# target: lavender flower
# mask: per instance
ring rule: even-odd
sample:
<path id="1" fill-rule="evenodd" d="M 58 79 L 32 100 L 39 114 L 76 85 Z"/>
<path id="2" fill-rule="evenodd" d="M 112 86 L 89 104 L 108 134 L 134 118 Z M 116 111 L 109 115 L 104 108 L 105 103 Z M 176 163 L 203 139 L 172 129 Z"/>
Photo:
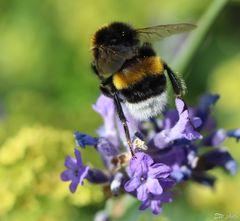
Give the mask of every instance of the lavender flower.
<path id="1" fill-rule="evenodd" d="M 163 191 L 163 189 L 159 182 L 159 179 L 163 179 L 168 177 L 169 176 L 171 171 L 170 167 L 160 163 L 154 163 L 151 157 L 143 152 L 139 152 L 135 154 L 135 156 L 131 159 L 130 164 L 130 177 L 131 177 L 129 181 L 127 181 L 124 187 L 127 192 L 131 192 L 136 191 L 137 193 L 137 197 L 140 201 L 144 201 L 148 199 L 148 194 L 150 193 L 154 195 L 161 195 Z"/>
<path id="2" fill-rule="evenodd" d="M 98 99 L 95 105 L 93 105 L 93 109 L 102 116 L 104 123 L 104 125 L 97 130 L 98 135 L 101 137 L 103 137 L 110 141 L 113 145 L 118 146 L 119 144 L 119 139 L 117 135 L 115 118 L 116 114 L 115 108 L 114 105 L 113 100 L 103 95 L 101 95 Z"/>
<path id="3" fill-rule="evenodd" d="M 83 185 L 83 179 L 87 176 L 89 168 L 83 165 L 81 157 L 81 154 L 79 150 L 75 148 L 75 151 L 74 151 L 76 159 L 73 158 L 69 156 L 66 157 L 65 161 L 65 165 L 67 168 L 68 169 L 61 173 L 61 179 L 64 181 L 70 181 L 71 179 L 71 183 L 69 187 L 70 190 L 73 194 L 76 190 L 78 185 Z"/>
<path id="4" fill-rule="evenodd" d="M 168 115 L 168 122 L 167 124 L 165 120 L 165 125 L 166 127 L 154 136 L 153 141 L 154 145 L 160 149 L 164 148 L 170 143 L 175 140 L 181 139 L 184 138 L 188 140 L 193 140 L 200 139 L 203 137 L 194 129 L 201 125 L 201 119 L 197 117 L 190 119 L 189 112 L 186 106 L 182 100 L 178 98 L 176 100 L 176 106 L 178 113 L 178 119 L 176 122 L 175 120 L 177 117 L 172 113 Z"/>
<path id="5" fill-rule="evenodd" d="M 77 131 L 76 131 L 74 135 L 76 143 L 76 145 L 81 147 L 84 148 L 88 145 L 91 146 L 95 146 L 97 143 L 97 138 L 95 138 L 91 136 L 81 133 Z"/>
<path id="6" fill-rule="evenodd" d="M 145 201 L 142 202 L 139 208 L 141 210 L 145 210 L 146 208 L 150 208 L 153 214 L 157 215 L 158 214 L 162 211 L 162 207 L 163 203 L 168 203 L 172 202 L 172 194 L 168 192 L 165 193 L 160 195 L 154 195 L 150 193 Z"/>
<path id="7" fill-rule="evenodd" d="M 70 191 L 74 193 L 78 185 L 83 183 L 84 178 L 92 183 L 99 184 L 103 184 L 108 186 L 113 195 L 126 194 L 130 194 L 135 197 L 140 201 L 140 211 L 149 208 L 155 214 L 159 214 L 162 210 L 163 203 L 170 203 L 173 199 L 172 188 L 182 182 L 190 180 L 212 187 L 217 179 L 208 173 L 209 170 L 219 167 L 225 171 L 233 175 L 237 172 L 237 164 L 229 152 L 221 146 L 227 138 L 232 137 L 240 140 L 240 129 L 232 130 L 226 130 L 222 128 L 217 128 L 216 120 L 212 117 L 211 112 L 212 107 L 220 97 L 217 95 L 206 95 L 202 97 L 199 104 L 195 107 L 188 107 L 182 99 L 176 98 L 176 109 L 165 111 L 162 119 L 151 118 L 149 121 L 139 122 L 132 118 L 123 104 L 123 109 L 127 118 L 135 153 L 133 158 L 129 152 L 124 135 L 122 126 L 118 119 L 114 105 L 113 100 L 101 95 L 96 103 L 93 107 L 103 118 L 104 124 L 101 128 L 97 130 L 98 137 L 94 137 L 78 132 L 75 133 L 76 144 L 81 147 L 92 146 L 100 155 L 105 165 L 105 170 L 100 170 L 83 166 L 79 150 L 75 149 L 76 160 L 68 156 L 65 161 L 66 170 L 60 175 L 63 181 L 72 181 L 70 185 Z M 206 151 L 201 151 L 204 147 Z"/>

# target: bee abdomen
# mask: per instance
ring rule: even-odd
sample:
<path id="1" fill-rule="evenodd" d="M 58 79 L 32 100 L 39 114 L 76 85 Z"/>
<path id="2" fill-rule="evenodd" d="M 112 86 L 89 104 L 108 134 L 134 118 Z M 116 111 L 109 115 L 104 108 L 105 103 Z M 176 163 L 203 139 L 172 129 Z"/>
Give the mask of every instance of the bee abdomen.
<path id="1" fill-rule="evenodd" d="M 166 79 L 165 75 L 151 75 L 153 76 L 148 76 L 146 77 L 141 81 L 128 87 L 128 88 L 120 90 L 119 91 L 125 98 L 127 102 L 131 103 L 135 103 L 146 100 L 147 99 L 151 97 L 159 95 L 165 91 L 166 89 Z"/>
<path id="2" fill-rule="evenodd" d="M 165 75 L 151 75 L 153 76 L 148 76 L 141 81 L 137 83 L 126 89 L 119 90 L 125 99 L 125 104 L 131 115 L 135 118 L 139 120 L 145 120 L 149 118 L 149 117 L 153 117 L 159 115 L 163 110 L 167 102 L 166 83 L 166 79 Z"/>
<path id="3" fill-rule="evenodd" d="M 149 76 L 156 76 L 163 75 L 164 67 L 164 66 L 160 58 L 161 57 L 153 56 L 149 56 L 151 57 L 146 57 L 139 60 L 137 63 L 130 65 L 119 72 L 115 73 L 113 76 L 113 83 L 117 90 L 126 89 L 137 83 L 141 82 L 144 79 Z"/>
<path id="4" fill-rule="evenodd" d="M 148 118 L 157 116 L 162 113 L 167 103 L 167 95 L 166 91 L 165 91 L 160 94 L 149 98 L 145 100 L 135 103 L 131 103 L 126 101 L 125 104 L 129 112 L 135 119 L 140 120 L 140 121 L 150 119 Z"/>

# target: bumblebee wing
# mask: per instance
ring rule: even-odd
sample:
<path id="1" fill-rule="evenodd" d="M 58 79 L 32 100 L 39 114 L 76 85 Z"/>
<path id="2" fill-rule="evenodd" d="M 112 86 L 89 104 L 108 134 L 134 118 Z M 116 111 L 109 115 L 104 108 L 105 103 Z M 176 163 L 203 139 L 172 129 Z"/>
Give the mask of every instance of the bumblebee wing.
<path id="1" fill-rule="evenodd" d="M 185 23 L 180 23 L 178 24 L 174 24 L 160 25 L 144 28 L 140 28 L 136 30 L 138 33 L 142 41 L 143 40 L 160 40 L 166 37 L 168 37 L 172 35 L 181 33 L 188 32 L 196 28 L 197 26 L 193 24 Z"/>

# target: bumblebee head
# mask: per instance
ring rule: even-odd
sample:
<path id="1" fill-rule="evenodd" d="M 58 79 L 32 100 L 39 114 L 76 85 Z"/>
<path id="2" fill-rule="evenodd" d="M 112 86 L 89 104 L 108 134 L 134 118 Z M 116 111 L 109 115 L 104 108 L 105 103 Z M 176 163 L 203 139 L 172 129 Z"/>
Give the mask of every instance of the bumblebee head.
<path id="1" fill-rule="evenodd" d="M 137 53 L 137 48 L 139 44 L 139 41 L 136 30 L 127 24 L 119 22 L 115 22 L 110 24 L 99 29 L 95 34 L 92 39 L 92 50 L 96 66 L 99 72 L 103 74 L 107 73 L 112 74 L 119 70 L 126 61 L 134 57 Z"/>
<path id="2" fill-rule="evenodd" d="M 92 41 L 92 45 L 93 47 L 104 46 L 108 46 L 106 47 L 113 46 L 118 46 L 123 45 L 121 46 L 131 47 L 137 45 L 139 42 L 138 38 L 137 33 L 130 25 L 124 23 L 118 22 L 113 22 L 108 25 L 101 28 L 97 31 L 93 37 Z"/>

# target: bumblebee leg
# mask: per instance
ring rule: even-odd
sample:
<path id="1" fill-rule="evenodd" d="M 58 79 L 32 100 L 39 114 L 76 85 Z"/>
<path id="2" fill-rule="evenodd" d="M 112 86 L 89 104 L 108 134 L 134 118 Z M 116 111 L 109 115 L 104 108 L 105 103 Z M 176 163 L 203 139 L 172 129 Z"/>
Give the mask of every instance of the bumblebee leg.
<path id="1" fill-rule="evenodd" d="M 117 112 L 120 120 L 123 126 L 126 138 L 130 151 L 132 155 L 133 157 L 134 155 L 134 153 L 131 141 L 131 139 L 128 126 L 127 123 L 127 121 L 122 108 L 119 98 L 116 91 L 115 93 L 114 91 L 114 95 L 113 97 Z"/>
<path id="2" fill-rule="evenodd" d="M 99 87 L 102 93 L 103 94 L 108 97 L 113 98 L 114 96 L 114 95 L 110 88 L 105 85 L 101 83 Z"/>
<path id="3" fill-rule="evenodd" d="M 183 80 L 176 75 L 166 63 L 164 63 L 164 70 L 166 70 L 172 85 L 174 92 L 177 97 L 182 97 L 184 95 L 185 91 L 185 84 Z"/>
<path id="4" fill-rule="evenodd" d="M 114 96 L 114 94 L 116 90 L 113 84 L 112 83 L 112 76 L 110 76 L 110 77 L 106 79 L 102 79 L 101 83 L 100 84 L 100 89 L 103 94 L 108 97 L 113 98 Z"/>
<path id="5" fill-rule="evenodd" d="M 182 79 L 178 79 L 180 78 L 170 69 L 166 63 L 164 63 L 164 68 L 167 72 L 173 87 L 173 89 L 175 93 L 175 95 L 183 100 L 182 95 L 184 95 L 185 91 L 185 84 L 183 80 Z M 196 129 L 192 122 L 190 118 L 189 117 L 189 121 L 192 127 Z M 188 109 L 188 108 L 185 103 L 184 101 L 185 106 L 184 107 L 185 110 Z"/>

